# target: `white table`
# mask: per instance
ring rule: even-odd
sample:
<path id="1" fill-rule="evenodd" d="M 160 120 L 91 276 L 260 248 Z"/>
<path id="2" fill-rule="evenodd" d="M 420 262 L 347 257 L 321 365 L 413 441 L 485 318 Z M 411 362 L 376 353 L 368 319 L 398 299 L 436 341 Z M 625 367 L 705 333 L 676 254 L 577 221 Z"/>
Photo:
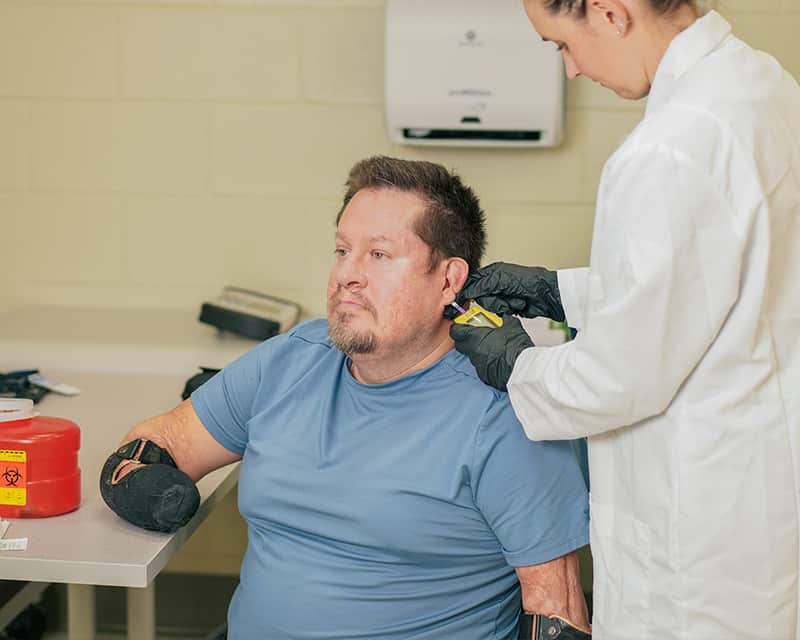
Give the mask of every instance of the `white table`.
<path id="1" fill-rule="evenodd" d="M 172 535 L 143 531 L 123 521 L 107 508 L 99 495 L 98 480 L 103 463 L 129 428 L 144 418 L 167 410 L 179 402 L 185 380 L 201 365 L 222 366 L 254 345 L 251 341 L 219 335 L 214 329 L 197 324 L 192 315 L 178 312 L 60 309 L 42 307 L 22 309 L 0 316 L 0 371 L 36 367 L 46 375 L 83 389 L 80 396 L 71 398 L 49 394 L 37 407 L 40 413 L 74 420 L 81 428 L 80 468 L 82 473 L 80 509 L 72 513 L 51 518 L 13 520 L 7 537 L 28 537 L 27 551 L 0 552 L 0 575 L 3 579 L 68 583 L 68 614 L 70 639 L 89 640 L 95 637 L 93 584 L 128 587 L 128 639 L 133 640 L 155 640 L 155 627 L 153 579 L 238 480 L 238 463 L 211 473 L 198 483 L 202 501 L 197 513 L 185 527 Z"/>

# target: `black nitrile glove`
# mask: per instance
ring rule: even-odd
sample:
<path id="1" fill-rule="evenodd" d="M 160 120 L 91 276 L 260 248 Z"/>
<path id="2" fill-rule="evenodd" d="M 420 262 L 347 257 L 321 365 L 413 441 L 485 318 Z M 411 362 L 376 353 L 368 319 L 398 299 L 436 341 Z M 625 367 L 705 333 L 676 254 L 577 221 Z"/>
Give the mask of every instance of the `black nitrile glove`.
<path id="1" fill-rule="evenodd" d="M 531 267 L 499 262 L 482 268 L 470 275 L 465 286 L 458 295 L 458 302 L 464 306 L 467 300 L 475 300 L 483 307 L 496 313 L 511 313 L 530 318 L 540 316 L 560 322 L 564 322 L 565 316 L 558 286 L 557 272 L 540 267 Z"/>
<path id="2" fill-rule="evenodd" d="M 129 442 L 122 446 L 107 459 L 100 476 L 100 492 L 107 505 L 119 516 L 135 525 L 145 529 L 171 533 L 187 523 L 198 509 L 200 497 L 195 484 L 188 475 L 179 469 L 170 455 L 165 449 L 149 441 L 140 439 Z M 143 463 L 115 482 L 115 471 L 122 460 L 135 460 Z"/>
<path id="3" fill-rule="evenodd" d="M 475 367 L 479 377 L 483 382 L 505 392 L 516 360 L 520 353 L 535 344 L 515 316 L 505 315 L 503 319 L 503 326 L 496 328 L 477 327 L 453 323 L 450 329 L 450 336 L 455 342 L 456 349 L 467 356 Z"/>

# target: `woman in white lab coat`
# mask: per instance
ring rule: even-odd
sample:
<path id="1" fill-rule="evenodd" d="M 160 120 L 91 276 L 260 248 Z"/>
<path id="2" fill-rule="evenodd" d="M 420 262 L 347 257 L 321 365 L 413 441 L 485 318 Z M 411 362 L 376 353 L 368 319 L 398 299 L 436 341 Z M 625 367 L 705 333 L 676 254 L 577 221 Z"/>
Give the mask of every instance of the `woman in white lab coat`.
<path id="1" fill-rule="evenodd" d="M 569 77 L 585 75 L 629 99 L 649 95 L 645 117 L 606 164 L 600 184 L 589 269 L 556 271 L 498 263 L 473 274 L 461 296 L 502 312 L 563 318 L 578 331 L 575 341 L 553 348 L 536 348 L 513 316 L 506 315 L 504 327 L 494 330 L 454 325 L 451 333 L 459 350 L 469 355 L 484 381 L 507 391 L 528 437 L 539 440 L 588 437 L 594 570 L 594 639 L 711 640 L 732 639 L 785 640 L 798 638 L 798 535 L 800 448 L 800 88 L 772 57 L 755 51 L 731 34 L 730 25 L 715 11 L 699 18 L 696 6 L 687 0 L 526 0 L 526 10 L 539 35 L 560 47 Z"/>

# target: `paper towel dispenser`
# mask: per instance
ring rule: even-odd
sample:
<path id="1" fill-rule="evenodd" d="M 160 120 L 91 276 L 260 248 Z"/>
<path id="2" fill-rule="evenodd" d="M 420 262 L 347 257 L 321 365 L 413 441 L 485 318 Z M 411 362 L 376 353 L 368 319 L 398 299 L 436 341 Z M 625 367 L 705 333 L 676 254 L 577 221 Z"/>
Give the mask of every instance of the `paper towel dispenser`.
<path id="1" fill-rule="evenodd" d="M 558 145 L 563 136 L 565 117 L 565 76 L 561 57 L 553 44 L 543 42 L 530 25 L 520 0 L 387 0 L 385 16 L 385 103 L 388 132 L 392 142 L 400 144 L 467 146 L 502 146 L 529 147 Z"/>

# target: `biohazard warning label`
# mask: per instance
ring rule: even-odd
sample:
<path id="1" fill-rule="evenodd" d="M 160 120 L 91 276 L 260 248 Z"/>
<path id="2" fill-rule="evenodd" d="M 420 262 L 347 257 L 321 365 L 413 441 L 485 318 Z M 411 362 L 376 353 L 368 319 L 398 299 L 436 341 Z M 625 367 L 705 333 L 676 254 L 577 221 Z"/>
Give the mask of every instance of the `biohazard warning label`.
<path id="1" fill-rule="evenodd" d="M 27 472 L 26 466 L 27 456 L 25 451 L 9 450 L 0 449 L 0 505 L 26 506 L 26 498 Z"/>

